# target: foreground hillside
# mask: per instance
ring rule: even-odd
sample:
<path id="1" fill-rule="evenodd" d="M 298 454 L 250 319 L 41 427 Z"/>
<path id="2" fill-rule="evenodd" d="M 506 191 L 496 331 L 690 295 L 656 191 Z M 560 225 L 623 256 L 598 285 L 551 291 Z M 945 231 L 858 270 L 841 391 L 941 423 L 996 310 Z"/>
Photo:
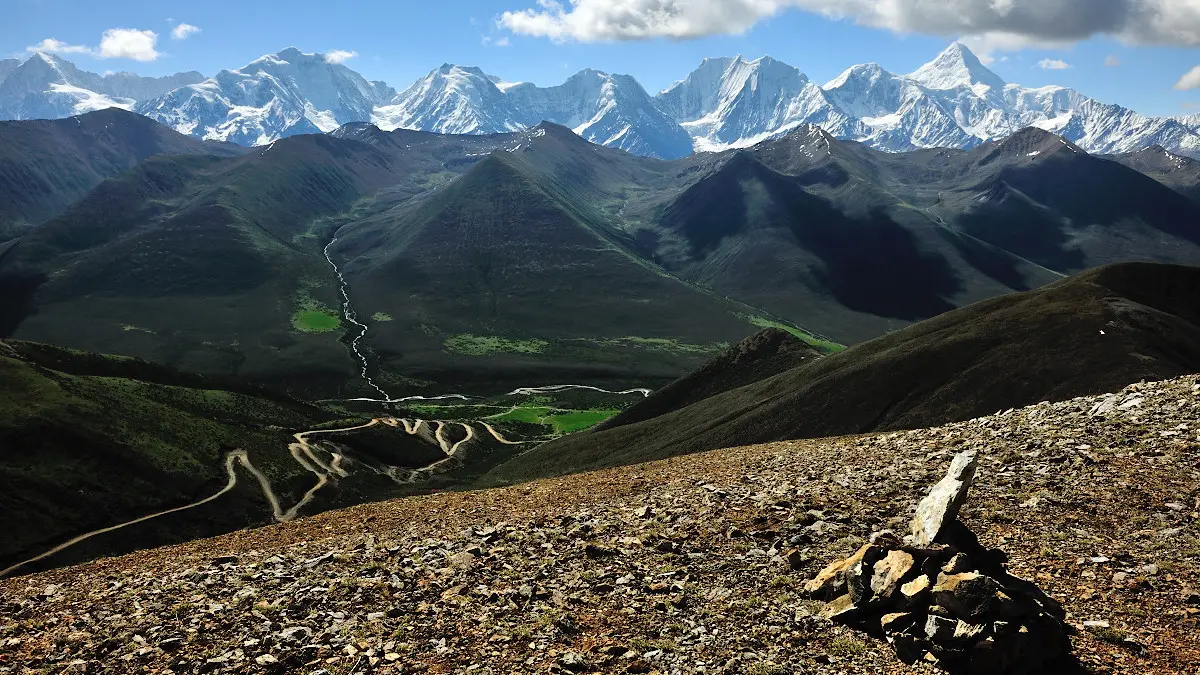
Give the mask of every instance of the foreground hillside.
<path id="1" fill-rule="evenodd" d="M 630 463 L 742 444 L 925 427 L 989 414 L 1004 409 L 1117 389 L 1142 379 L 1157 380 L 1200 371 L 1200 268 L 1130 262 L 1089 271 L 1037 290 L 991 299 L 942 315 L 833 355 L 766 373 L 753 383 L 695 400 L 677 396 L 683 380 L 637 404 L 595 431 L 566 437 L 523 454 L 492 471 L 494 481 L 511 481 Z M 726 366 L 726 377 L 732 380 L 741 366 Z"/>
<path id="2" fill-rule="evenodd" d="M 547 433 L 541 426 L 502 419 L 450 421 L 375 415 L 300 400 L 251 385 L 193 374 L 135 359 L 81 352 L 35 343 L 0 340 L 0 521 L 5 524 L 0 546 L 0 577 L 17 567 L 25 572 L 286 520 L 324 510 L 461 484 L 510 456 L 522 443 L 504 437 Z M 582 416 L 584 425 L 594 422 L 585 411 L 561 409 L 572 396 L 566 393 L 541 397 L 560 412 L 546 422 L 563 424 Z M 492 404 L 488 412 L 522 402 L 516 397 Z"/>
<path id="3" fill-rule="evenodd" d="M 1200 573 L 1193 564 L 1200 551 L 1200 432 L 1200 375 L 1165 382 L 1133 385 L 1118 393 L 1041 405 L 935 429 L 738 448 L 491 491 L 435 495 L 367 505 L 280 525 L 1 582 L 0 671 L 7 672 L 307 672 L 432 672 L 561 672 L 864 673 L 909 672 L 882 641 L 815 618 L 819 604 L 801 596 L 801 585 L 829 561 L 853 552 L 873 531 L 904 528 L 913 505 L 959 450 L 976 449 L 981 464 L 962 518 L 986 546 L 1005 550 L 1013 573 L 1033 581 L 1064 605 L 1082 669 L 1095 673 L 1193 673 L 1200 664 Z"/>

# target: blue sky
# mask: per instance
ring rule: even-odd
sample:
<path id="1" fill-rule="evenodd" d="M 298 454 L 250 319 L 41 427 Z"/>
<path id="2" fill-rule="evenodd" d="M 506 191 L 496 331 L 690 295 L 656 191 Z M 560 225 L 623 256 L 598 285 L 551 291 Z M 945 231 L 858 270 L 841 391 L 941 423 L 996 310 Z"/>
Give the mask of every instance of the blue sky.
<path id="1" fill-rule="evenodd" d="M 187 1 L 5 0 L 5 22 L 0 28 L 0 53 L 18 57 L 47 39 L 57 40 L 63 56 L 93 71 L 128 70 L 152 76 L 193 69 L 209 75 L 292 45 L 306 51 L 357 53 L 345 63 L 371 79 L 382 79 L 400 90 L 442 62 L 479 66 L 506 79 L 555 85 L 582 67 L 633 74 L 653 93 L 687 74 L 705 56 L 769 54 L 798 67 L 820 83 L 856 63 L 875 61 L 895 72 L 908 72 L 931 59 L 954 38 L 965 36 L 976 51 L 993 59 L 990 67 L 1006 80 L 1030 86 L 1057 84 L 1076 87 L 1088 95 L 1150 114 L 1200 113 L 1200 88 L 1177 90 L 1176 83 L 1200 85 L 1200 70 L 1191 79 L 1182 77 L 1200 64 L 1200 10 L 1189 0 L 944 0 L 966 7 L 952 18 L 922 15 L 918 0 L 682 0 L 565 0 L 558 8 L 532 0 L 447 0 L 432 2 L 294 0 L 286 5 L 265 2 Z M 1127 12 L 1153 5 L 1155 14 L 1142 20 L 1094 18 L 1102 4 Z M 179 40 L 171 34 L 181 22 L 200 28 Z M 134 29 L 141 34 L 115 34 L 102 43 L 102 34 L 110 29 Z M 663 15 L 664 7 L 686 6 L 682 15 Z M 986 7 L 1016 7 L 993 17 Z M 834 18 L 820 13 L 831 6 L 843 15 Z M 1057 32 L 1044 30 L 1046 22 L 1063 27 Z M 1052 61 L 1069 67 L 1046 70 Z M 913 5 L 910 13 L 895 6 Z"/>

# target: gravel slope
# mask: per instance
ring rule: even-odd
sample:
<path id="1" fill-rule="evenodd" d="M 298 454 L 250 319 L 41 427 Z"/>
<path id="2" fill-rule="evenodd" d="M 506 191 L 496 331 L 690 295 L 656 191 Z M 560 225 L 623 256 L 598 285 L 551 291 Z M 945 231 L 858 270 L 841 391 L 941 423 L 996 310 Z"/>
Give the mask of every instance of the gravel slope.
<path id="1" fill-rule="evenodd" d="M 962 519 L 987 544 L 1010 554 L 1009 567 L 1065 604 L 1081 664 L 1093 673 L 1195 673 L 1200 664 L 1200 570 L 1200 375 L 1159 383 L 1133 385 L 1118 394 L 1041 405 L 935 429 L 773 444 L 726 450 L 482 492 L 433 495 L 360 506 L 292 522 L 0 582 L 0 672 L 306 672 L 353 673 L 466 672 L 856 673 L 909 672 L 882 641 L 814 618 L 818 604 L 801 596 L 800 586 L 828 561 L 850 553 L 875 530 L 903 529 L 917 501 L 958 450 L 978 449 L 981 467 Z M 1109 629 L 1083 628 L 1084 621 L 1108 621 Z M 794 546 L 794 569 L 783 555 Z"/>

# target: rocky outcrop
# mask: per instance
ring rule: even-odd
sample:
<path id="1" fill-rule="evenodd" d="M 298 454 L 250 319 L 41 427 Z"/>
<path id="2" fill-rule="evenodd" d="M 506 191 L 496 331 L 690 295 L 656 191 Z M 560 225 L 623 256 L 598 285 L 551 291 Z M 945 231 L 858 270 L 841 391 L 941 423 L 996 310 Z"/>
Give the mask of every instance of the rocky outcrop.
<path id="1" fill-rule="evenodd" d="M 964 452 L 955 457 L 946 476 L 936 484 L 918 506 L 916 514 L 912 521 L 909 542 L 918 546 L 927 546 L 935 542 L 947 524 L 953 522 L 966 499 L 969 487 L 977 467 L 977 457 L 975 452 Z"/>
<path id="2" fill-rule="evenodd" d="M 879 533 L 850 557 L 830 564 L 804 586 L 810 596 L 827 601 L 820 616 L 884 635 L 902 660 L 911 663 L 922 661 L 969 673 L 1056 673 L 1069 660 L 1070 644 L 1061 606 L 1030 583 L 1013 576 L 1003 568 L 1004 553 L 986 550 L 956 519 L 968 493 L 977 465 L 976 453 L 964 452 L 955 457 L 946 476 L 932 488 L 918 507 L 905 542 L 890 533 Z"/>

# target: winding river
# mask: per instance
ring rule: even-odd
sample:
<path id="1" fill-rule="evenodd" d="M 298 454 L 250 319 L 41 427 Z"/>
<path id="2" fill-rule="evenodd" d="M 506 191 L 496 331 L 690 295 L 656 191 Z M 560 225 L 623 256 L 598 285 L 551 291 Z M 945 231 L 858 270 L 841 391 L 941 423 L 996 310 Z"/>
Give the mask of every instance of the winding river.
<path id="1" fill-rule="evenodd" d="M 360 372 L 362 379 L 385 399 L 390 399 L 389 394 L 380 387 L 372 378 L 369 373 L 369 364 L 367 358 L 359 349 L 359 343 L 365 336 L 369 329 L 367 325 L 357 320 L 357 316 L 350 300 L 348 284 L 340 269 L 334 261 L 330 252 L 331 247 L 338 241 L 338 237 L 334 235 L 324 249 L 324 256 L 338 278 L 339 290 L 342 300 L 342 315 L 345 320 L 358 328 L 358 334 L 349 342 L 349 347 L 359 362 L 361 368 Z"/>

